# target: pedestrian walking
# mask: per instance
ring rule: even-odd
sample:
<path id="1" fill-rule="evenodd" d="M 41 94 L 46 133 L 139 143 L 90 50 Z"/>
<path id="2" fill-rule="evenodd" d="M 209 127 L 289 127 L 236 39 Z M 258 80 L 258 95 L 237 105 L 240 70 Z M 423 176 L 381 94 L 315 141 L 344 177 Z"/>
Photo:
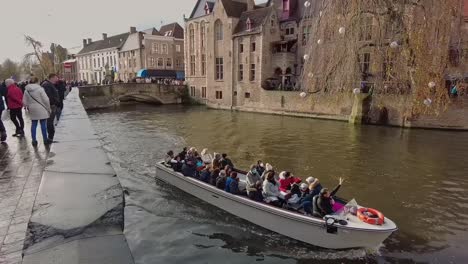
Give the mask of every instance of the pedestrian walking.
<path id="1" fill-rule="evenodd" d="M 22 103 L 23 95 L 21 90 L 15 83 L 14 79 L 8 79 L 4 81 L 7 88 L 7 105 L 10 112 L 10 117 L 16 128 L 16 132 L 13 136 L 21 137 L 24 136 L 24 122 L 22 114 L 23 102 Z"/>
<path id="2" fill-rule="evenodd" d="M 41 130 L 45 146 L 53 143 L 49 139 L 47 133 L 47 121 L 50 116 L 51 110 L 49 99 L 43 87 L 38 84 L 38 78 L 34 77 L 29 81 L 31 83 L 26 86 L 23 100 L 24 106 L 28 109 L 30 117 L 32 121 L 31 130 L 32 144 L 35 148 L 38 144 L 36 133 L 38 123 L 40 123 Z"/>
<path id="3" fill-rule="evenodd" d="M 49 99 L 50 107 L 51 110 L 49 118 L 47 120 L 47 132 L 49 140 L 52 141 L 55 135 L 55 126 L 54 122 L 55 120 L 57 107 L 59 106 L 59 97 L 58 92 L 55 86 L 55 85 L 58 81 L 58 78 L 56 74 L 50 74 L 48 80 L 46 80 L 42 83 L 42 87 L 43 87 Z"/>
<path id="4" fill-rule="evenodd" d="M 57 110 L 56 115 L 57 121 L 59 121 L 62 113 L 63 108 L 63 104 L 65 96 L 66 88 L 66 84 L 64 80 L 62 79 L 63 80 L 59 80 L 55 86 L 56 86 L 58 92 L 59 98 L 59 105 L 57 106 Z"/>
<path id="5" fill-rule="evenodd" d="M 1 117 L 4 110 L 5 112 L 5 107 L 4 98 L 6 98 L 6 87 L 5 82 L 2 82 L 0 85 L 0 141 L 2 142 L 6 141 L 7 137 L 7 134 L 5 126 L 4 126 L 2 118 Z"/>

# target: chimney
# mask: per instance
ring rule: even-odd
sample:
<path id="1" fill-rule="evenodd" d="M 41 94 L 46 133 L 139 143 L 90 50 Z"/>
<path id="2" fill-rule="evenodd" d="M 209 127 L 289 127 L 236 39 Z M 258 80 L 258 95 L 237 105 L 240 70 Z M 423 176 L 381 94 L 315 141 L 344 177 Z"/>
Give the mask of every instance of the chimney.
<path id="1" fill-rule="evenodd" d="M 137 32 L 136 29 L 136 27 L 130 27 L 130 33 L 132 34 Z"/>
<path id="2" fill-rule="evenodd" d="M 102 36 L 103 36 L 103 40 L 106 40 L 107 38 L 107 33 L 103 33 Z"/>
<path id="3" fill-rule="evenodd" d="M 90 38 L 88 38 L 87 45 L 90 45 L 92 43 L 92 39 Z"/>
<path id="4" fill-rule="evenodd" d="M 87 45 L 87 39 L 83 39 L 83 47 L 86 47 Z"/>
<path id="5" fill-rule="evenodd" d="M 247 0 L 247 11 L 251 11 L 254 10 L 255 6 L 255 4 L 254 0 Z"/>

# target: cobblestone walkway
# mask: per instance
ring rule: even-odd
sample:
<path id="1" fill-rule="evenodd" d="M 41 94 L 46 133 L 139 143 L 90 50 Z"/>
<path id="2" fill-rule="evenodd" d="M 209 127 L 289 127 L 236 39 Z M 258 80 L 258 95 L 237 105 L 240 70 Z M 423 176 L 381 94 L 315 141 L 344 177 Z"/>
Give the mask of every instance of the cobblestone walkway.
<path id="1" fill-rule="evenodd" d="M 44 145 L 40 143 L 36 150 L 31 146 L 30 131 L 29 125 L 30 121 L 25 118 L 26 128 L 25 127 L 26 137 L 21 139 L 10 136 L 14 130 L 13 126 L 9 120 L 4 122 L 8 133 L 8 140 L 4 143 L 0 144 L 0 264 L 8 264 L 21 263 L 22 259 L 22 251 L 27 228 L 36 196 L 38 191 L 47 156 L 47 151 Z"/>

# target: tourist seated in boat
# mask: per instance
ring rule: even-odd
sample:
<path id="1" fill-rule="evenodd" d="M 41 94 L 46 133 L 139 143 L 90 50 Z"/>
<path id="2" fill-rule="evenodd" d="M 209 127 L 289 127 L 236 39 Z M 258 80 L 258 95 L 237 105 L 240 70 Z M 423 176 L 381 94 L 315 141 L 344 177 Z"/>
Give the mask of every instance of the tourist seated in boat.
<path id="1" fill-rule="evenodd" d="M 310 194 L 309 188 L 308 184 L 304 183 L 302 183 L 299 185 L 299 189 L 301 193 L 301 195 L 300 195 L 303 200 L 308 194 Z"/>
<path id="2" fill-rule="evenodd" d="M 308 177 L 306 180 L 306 181 L 309 185 L 309 192 L 312 197 L 313 197 L 319 194 L 323 187 L 322 186 L 320 183 L 319 179 L 317 178 L 312 177 Z"/>
<path id="3" fill-rule="evenodd" d="M 236 195 L 240 193 L 239 190 L 239 179 L 237 176 L 237 172 L 231 172 L 229 178 L 227 178 L 225 186 L 225 191 Z"/>
<path id="4" fill-rule="evenodd" d="M 224 167 L 221 166 L 221 155 L 219 153 L 215 153 L 214 156 L 212 163 L 212 168 L 214 169 L 218 169 L 222 170 Z"/>
<path id="5" fill-rule="evenodd" d="M 258 160 L 256 166 L 256 170 L 259 175 L 262 176 L 264 171 L 265 171 L 265 167 L 262 161 L 260 160 Z"/>
<path id="6" fill-rule="evenodd" d="M 222 156 L 221 161 L 220 159 L 221 165 L 223 168 L 228 165 L 232 168 L 234 168 L 234 166 L 231 160 L 228 158 L 226 153 L 223 153 Z"/>
<path id="7" fill-rule="evenodd" d="M 206 183 L 210 183 L 211 175 L 211 165 L 207 165 L 201 170 L 200 175 L 200 180 Z"/>
<path id="8" fill-rule="evenodd" d="M 321 190 L 319 195 L 314 197 L 313 200 L 313 212 L 314 216 L 318 216 L 323 217 L 326 215 L 332 214 L 334 213 L 333 206 L 335 202 L 333 198 L 336 194 L 340 188 L 343 182 L 342 178 L 339 179 L 339 184 L 330 192 L 326 187 Z"/>
<path id="9" fill-rule="evenodd" d="M 290 191 L 291 189 L 292 184 L 301 182 L 301 179 L 293 177 L 293 176 L 290 172 L 286 171 L 284 171 L 280 173 L 279 177 L 280 177 L 279 181 L 280 185 L 280 191 L 285 192 L 285 193 Z"/>
<path id="10" fill-rule="evenodd" d="M 171 149 L 166 155 L 165 162 L 166 166 L 167 166 L 171 167 L 174 171 L 179 172 L 180 172 L 182 167 L 182 163 L 179 156 L 174 156 L 174 153 Z"/>
<path id="11" fill-rule="evenodd" d="M 213 168 L 210 176 L 210 181 L 209 183 L 214 186 L 216 186 L 216 182 L 218 177 L 219 177 L 220 171 L 220 169 L 214 169 L 213 171 Z"/>
<path id="12" fill-rule="evenodd" d="M 182 151 L 183 152 L 181 152 L 177 155 L 180 159 L 181 160 L 185 160 L 187 153 L 187 147 L 184 147 Z"/>
<path id="13" fill-rule="evenodd" d="M 213 159 L 212 155 L 208 153 L 208 149 L 206 148 L 202 150 L 201 154 L 201 158 L 203 162 L 205 165 L 210 164 L 212 163 Z"/>
<path id="14" fill-rule="evenodd" d="M 191 150 L 190 149 L 187 153 L 185 160 L 185 161 L 182 166 L 182 172 L 184 176 L 193 177 L 197 177 L 197 161 Z"/>
<path id="15" fill-rule="evenodd" d="M 224 170 L 221 170 L 218 177 L 216 181 L 216 186 L 219 190 L 220 189 L 224 190 L 226 185 L 227 178 L 226 173 Z"/>
<path id="16" fill-rule="evenodd" d="M 267 180 L 266 179 L 266 176 L 268 173 L 273 171 L 274 173 L 274 169 L 272 165 L 268 163 L 265 164 L 265 169 L 263 173 L 261 174 L 262 180 L 263 181 Z"/>
<path id="17" fill-rule="evenodd" d="M 255 165 L 251 165 L 250 169 L 246 176 L 246 184 L 247 184 L 246 188 L 248 196 L 251 200 L 260 201 L 258 202 L 263 201 L 262 188 L 262 180 L 260 175 L 257 170 L 257 165 L 259 164 L 253 164 Z"/>
<path id="18" fill-rule="evenodd" d="M 226 175 L 230 175 L 233 170 L 233 167 L 229 165 L 225 165 L 227 166 L 223 167 L 226 174 Z"/>
<path id="19" fill-rule="evenodd" d="M 283 204 L 283 200 L 281 197 L 281 195 L 279 187 L 279 183 L 276 181 L 275 176 L 275 172 L 272 170 L 267 172 L 265 176 L 266 178 L 263 182 L 262 190 L 262 194 L 265 202 L 271 204 L 275 205 L 280 206 Z"/>

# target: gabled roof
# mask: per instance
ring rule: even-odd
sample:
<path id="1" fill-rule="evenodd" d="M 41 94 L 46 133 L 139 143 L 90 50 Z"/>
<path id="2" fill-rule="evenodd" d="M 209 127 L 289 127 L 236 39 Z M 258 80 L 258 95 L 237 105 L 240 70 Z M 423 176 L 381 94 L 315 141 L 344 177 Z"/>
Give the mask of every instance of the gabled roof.
<path id="1" fill-rule="evenodd" d="M 247 9 L 247 3 L 244 3 L 233 0 L 220 0 L 222 3 L 226 12 L 227 16 L 230 17 L 240 18 L 243 12 L 245 12 Z"/>
<path id="2" fill-rule="evenodd" d="M 95 41 L 90 44 L 89 44 L 82 49 L 78 54 L 83 54 L 97 51 L 112 48 L 119 48 L 124 44 L 127 39 L 129 35 L 129 33 L 118 34 L 120 35 L 111 36 L 104 40 Z"/>
<path id="3" fill-rule="evenodd" d="M 172 24 L 165 25 L 161 27 L 159 31 L 160 35 L 165 36 L 169 36 L 174 37 L 179 39 L 183 39 L 184 37 L 184 31 L 182 27 L 177 23 L 170 23 Z"/>
<path id="4" fill-rule="evenodd" d="M 261 31 L 261 27 L 272 12 L 274 8 L 270 7 L 261 8 L 257 9 L 251 11 L 243 12 L 235 29 L 234 32 L 235 35 L 246 33 L 257 33 Z M 252 25 L 252 26 L 251 30 L 247 31 L 247 22 L 249 19 Z"/>
<path id="5" fill-rule="evenodd" d="M 155 28 L 153 28 L 155 27 L 151 28 L 141 31 L 142 32 L 145 34 L 154 35 L 160 35 L 159 31 Z"/>

